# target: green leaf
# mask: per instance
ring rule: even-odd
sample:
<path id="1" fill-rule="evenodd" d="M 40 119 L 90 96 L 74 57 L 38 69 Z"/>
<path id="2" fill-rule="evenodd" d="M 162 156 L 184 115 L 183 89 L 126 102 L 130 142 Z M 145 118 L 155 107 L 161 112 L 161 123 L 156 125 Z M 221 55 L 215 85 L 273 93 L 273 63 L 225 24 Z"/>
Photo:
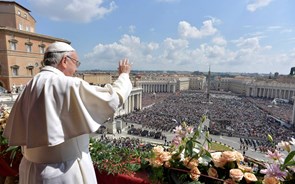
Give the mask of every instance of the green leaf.
<path id="1" fill-rule="evenodd" d="M 11 146 L 7 148 L 6 151 L 6 152 L 15 151 L 17 149 L 18 149 L 19 146 Z"/>
<path id="2" fill-rule="evenodd" d="M 187 154 L 191 157 L 192 157 L 193 151 L 193 143 L 190 139 L 186 144 L 186 149 L 185 150 Z"/>
<path id="3" fill-rule="evenodd" d="M 295 150 L 293 151 L 291 151 L 287 156 L 285 160 L 283 165 L 285 165 L 291 160 L 292 160 L 295 154 Z"/>
<path id="4" fill-rule="evenodd" d="M 287 162 L 287 163 L 282 165 L 282 169 L 284 169 L 288 166 L 294 166 L 295 165 L 295 161 L 291 161 Z"/>

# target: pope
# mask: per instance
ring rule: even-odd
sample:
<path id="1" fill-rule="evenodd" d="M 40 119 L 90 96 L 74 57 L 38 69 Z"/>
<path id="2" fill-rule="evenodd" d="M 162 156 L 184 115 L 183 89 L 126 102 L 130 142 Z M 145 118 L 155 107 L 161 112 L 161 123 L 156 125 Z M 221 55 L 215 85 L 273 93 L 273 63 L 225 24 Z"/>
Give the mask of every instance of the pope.
<path id="1" fill-rule="evenodd" d="M 32 80 L 27 83 L 24 89 L 15 102 L 12 108 L 3 134 L 9 141 L 9 146 L 21 146 L 23 154 L 23 158 L 19 167 L 19 184 L 63 184 L 67 183 L 84 184 L 93 184 L 97 183 L 96 177 L 89 151 L 89 134 L 96 131 L 106 120 L 113 117 L 114 113 L 119 106 L 123 104 L 128 97 L 132 89 L 132 85 L 129 76 L 131 67 L 127 58 L 120 61 L 118 69 L 119 77 L 113 84 L 107 84 L 103 87 L 91 85 L 82 79 L 73 76 L 80 64 L 77 52 L 71 45 L 63 42 L 56 42 L 49 45 L 45 52 L 43 62 L 44 66 L 38 74 L 34 76 Z"/>

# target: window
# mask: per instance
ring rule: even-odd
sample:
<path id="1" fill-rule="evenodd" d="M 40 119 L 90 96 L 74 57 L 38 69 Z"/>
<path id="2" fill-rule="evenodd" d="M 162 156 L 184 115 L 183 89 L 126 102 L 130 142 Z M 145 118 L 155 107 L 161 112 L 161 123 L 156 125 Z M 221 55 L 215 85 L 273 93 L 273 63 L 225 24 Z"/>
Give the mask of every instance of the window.
<path id="1" fill-rule="evenodd" d="M 28 52 L 32 52 L 32 45 L 27 45 L 26 43 L 26 51 Z"/>
<path id="2" fill-rule="evenodd" d="M 13 34 L 12 33 L 11 38 L 9 41 L 10 49 L 12 50 L 16 50 L 16 45 L 18 41 L 16 40 Z"/>
<path id="3" fill-rule="evenodd" d="M 44 54 L 45 52 L 45 44 L 41 43 L 39 46 L 39 50 L 41 54 Z"/>
<path id="4" fill-rule="evenodd" d="M 16 43 L 14 42 L 10 42 L 10 49 L 12 50 L 16 50 Z"/>
<path id="5" fill-rule="evenodd" d="M 22 25 L 23 24 L 19 23 L 19 30 L 20 30 L 24 29 L 22 27 Z"/>
<path id="6" fill-rule="evenodd" d="M 32 64 L 29 64 L 26 68 L 28 71 L 30 76 L 33 76 L 34 75 L 33 71 L 34 67 Z"/>
<path id="7" fill-rule="evenodd" d="M 30 31 L 30 26 L 26 26 L 26 31 Z"/>
<path id="8" fill-rule="evenodd" d="M 21 11 L 19 9 L 17 12 L 18 15 L 21 15 Z"/>
<path id="9" fill-rule="evenodd" d="M 18 76 L 18 74 L 19 66 L 17 65 L 13 65 L 12 67 L 11 65 L 12 72 L 12 76 Z"/>
<path id="10" fill-rule="evenodd" d="M 32 52 L 32 47 L 33 43 L 29 41 L 31 40 L 29 38 L 28 41 L 25 43 L 26 47 L 26 51 L 28 52 Z"/>
<path id="11" fill-rule="evenodd" d="M 45 53 L 45 48 L 44 47 L 40 47 L 40 53 L 43 54 Z"/>
<path id="12" fill-rule="evenodd" d="M 18 76 L 18 68 L 13 68 L 12 71 L 13 76 Z"/>
<path id="13" fill-rule="evenodd" d="M 26 19 L 27 18 L 27 14 L 24 14 L 24 18 Z"/>

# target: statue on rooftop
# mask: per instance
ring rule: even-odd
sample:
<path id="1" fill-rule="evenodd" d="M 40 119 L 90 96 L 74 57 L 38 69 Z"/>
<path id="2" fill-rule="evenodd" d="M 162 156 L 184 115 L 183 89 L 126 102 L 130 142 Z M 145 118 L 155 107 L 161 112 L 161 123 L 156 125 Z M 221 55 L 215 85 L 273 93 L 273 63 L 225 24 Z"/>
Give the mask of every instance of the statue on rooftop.
<path id="1" fill-rule="evenodd" d="M 290 74 L 288 75 L 294 76 L 295 74 L 295 67 L 291 67 Z"/>

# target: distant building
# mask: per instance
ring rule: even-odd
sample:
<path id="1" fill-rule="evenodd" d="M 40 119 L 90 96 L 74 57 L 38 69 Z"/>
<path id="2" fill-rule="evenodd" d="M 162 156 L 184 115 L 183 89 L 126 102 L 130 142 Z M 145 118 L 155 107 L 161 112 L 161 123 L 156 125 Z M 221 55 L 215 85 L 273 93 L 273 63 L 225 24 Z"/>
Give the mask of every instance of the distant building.
<path id="1" fill-rule="evenodd" d="M 30 10 L 15 2 L 11 1 L 0 1 L 0 85 L 10 91 L 12 88 L 13 84 L 17 87 L 25 84 L 36 74 L 40 71 L 41 63 L 43 56 L 45 50 L 48 45 L 56 41 L 60 41 L 65 42 L 70 44 L 70 41 L 41 34 L 35 33 L 35 26 L 36 22 L 34 18 L 30 15 Z"/>
<path id="2" fill-rule="evenodd" d="M 270 99 L 278 98 L 293 101 L 292 97 L 295 96 L 295 79 L 292 77 L 282 77 L 274 79 L 270 79 L 266 78 L 264 79 L 260 79 L 248 77 L 243 77 L 237 76 L 239 77 L 232 78 L 226 77 L 228 78 L 218 78 L 220 79 L 214 81 L 215 85 L 212 86 L 219 86 L 218 90 L 229 91 L 246 96 L 266 98 L 272 98 Z"/>
<path id="3" fill-rule="evenodd" d="M 226 78 L 221 78 L 216 82 L 215 80 L 215 83 L 217 83 L 216 87 L 217 85 L 220 91 L 221 88 L 224 91 L 229 91 L 240 94 L 246 95 L 247 88 L 247 84 L 251 82 L 254 79 L 247 77 L 238 76 L 234 78 L 224 77 Z"/>
<path id="4" fill-rule="evenodd" d="M 206 82 L 206 77 L 204 76 L 199 76 L 197 77 L 189 77 L 189 89 L 196 90 L 203 90 L 205 86 Z"/>
<path id="5" fill-rule="evenodd" d="M 179 91 L 188 90 L 190 86 L 189 87 L 190 81 L 191 80 L 187 77 L 180 77 L 182 78 L 178 78 L 177 81 L 177 90 Z"/>
<path id="6" fill-rule="evenodd" d="M 206 77 L 204 76 L 200 76 L 180 75 L 182 76 L 175 75 L 171 75 L 163 76 L 160 75 L 156 76 L 148 77 L 146 76 L 136 80 L 136 85 L 141 87 L 142 88 L 144 93 L 159 93 L 161 92 L 174 93 L 177 91 L 190 90 L 188 89 L 197 90 L 203 90 L 206 82 Z"/>
<path id="7" fill-rule="evenodd" d="M 174 80 L 167 80 L 169 81 L 161 80 L 139 80 L 138 82 L 137 80 L 137 85 L 142 88 L 144 94 L 145 93 L 165 93 L 163 92 L 171 93 L 175 93 L 176 91 L 176 86 L 177 82 Z"/>
<path id="8" fill-rule="evenodd" d="M 80 73 L 76 75 L 78 77 L 84 80 L 93 85 L 101 85 L 108 84 L 112 83 L 112 77 L 111 73 Z"/>

